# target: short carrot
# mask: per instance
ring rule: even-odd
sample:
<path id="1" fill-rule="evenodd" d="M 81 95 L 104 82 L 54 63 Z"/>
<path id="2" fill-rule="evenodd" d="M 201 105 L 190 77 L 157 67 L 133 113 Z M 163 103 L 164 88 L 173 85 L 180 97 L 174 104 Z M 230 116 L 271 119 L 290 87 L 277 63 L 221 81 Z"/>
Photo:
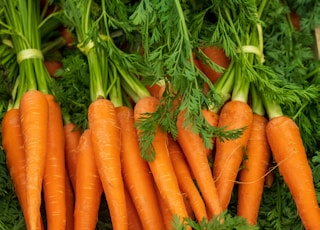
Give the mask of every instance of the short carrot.
<path id="1" fill-rule="evenodd" d="M 226 127 L 226 130 L 232 130 L 247 127 L 239 138 L 228 140 L 224 140 L 216 139 L 216 149 L 213 167 L 213 173 L 222 209 L 226 210 L 229 204 L 234 186 L 244 154 L 244 149 L 246 146 L 249 138 L 253 117 L 253 113 L 250 107 L 246 102 L 238 100 L 231 100 L 224 105 L 220 111 L 219 118 L 218 127 Z"/>
<path id="2" fill-rule="evenodd" d="M 50 229 L 57 230 L 66 228 L 66 207 L 65 178 L 66 174 L 65 167 L 65 154 L 64 150 L 65 144 L 63 124 L 62 115 L 60 105 L 56 102 L 54 97 L 50 94 L 46 94 L 48 105 L 49 110 L 48 131 L 47 151 L 45 163 L 45 168 L 43 182 L 43 189 L 47 221 L 47 229 L 50 230 Z"/>
<path id="3" fill-rule="evenodd" d="M 214 215 L 219 215 L 222 211 L 216 187 L 209 164 L 207 154 L 207 150 L 200 136 L 192 131 L 189 127 L 184 127 L 185 117 L 185 112 L 187 111 L 182 111 L 178 116 L 177 122 L 177 126 L 178 130 L 177 140 L 185 156 L 194 176 L 197 183 L 202 196 L 208 210 L 208 215 L 209 220 Z"/>
<path id="4" fill-rule="evenodd" d="M 87 128 L 82 134 L 79 141 L 78 150 L 78 155 L 76 175 L 75 180 L 76 178 L 75 202 L 74 219 L 74 230 L 91 230 L 96 228 L 101 198 L 103 191 L 102 184 L 98 172 L 92 148 L 91 131 Z"/>
<path id="5" fill-rule="evenodd" d="M 124 185 L 121 168 L 120 151 L 121 143 L 120 130 L 115 108 L 112 102 L 106 99 L 97 99 L 91 103 L 88 110 L 88 123 L 91 130 L 91 136 L 94 155 L 98 170 L 106 197 L 113 227 L 115 230 L 119 229 L 123 230 L 128 228 L 128 218 L 126 210 L 126 206 L 124 190 Z"/>
<path id="6" fill-rule="evenodd" d="M 134 126 L 134 117 L 133 110 L 125 106 L 116 107 L 116 112 L 120 126 L 121 138 L 121 164 L 124 181 L 132 198 L 132 200 L 142 221 L 143 229 L 163 229 L 163 223 L 161 214 L 157 200 L 157 198 L 153 183 L 153 179 L 147 162 L 141 157 L 139 146 L 139 142 L 136 130 Z"/>
<path id="7" fill-rule="evenodd" d="M 76 167 L 77 153 L 76 149 L 80 139 L 81 133 L 80 129 L 76 127 L 73 123 L 68 123 L 64 125 L 65 145 L 65 157 L 67 170 L 72 184 L 72 187 L 75 191 L 75 179 Z"/>
<path id="8" fill-rule="evenodd" d="M 171 160 L 169 156 L 168 148 L 167 143 L 168 140 L 167 133 L 161 130 L 161 127 L 158 127 L 156 131 L 154 139 L 152 143 L 155 153 L 155 157 L 153 161 L 148 162 L 156 185 L 162 198 L 166 205 L 171 211 L 172 215 L 176 214 L 181 219 L 188 217 L 187 211 L 181 193 Z M 136 104 L 134 108 L 134 117 L 136 122 L 141 118 L 142 114 L 155 112 L 159 104 L 159 100 L 154 97 L 144 97 L 139 100 Z M 137 130 L 138 132 L 141 130 Z"/>
<path id="9" fill-rule="evenodd" d="M 39 222 L 41 222 L 41 216 L 40 212 L 41 200 L 42 185 L 45 167 L 47 149 L 49 108 L 47 100 L 44 94 L 37 90 L 30 90 L 22 95 L 19 108 L 20 114 L 21 128 L 23 136 L 26 161 L 26 177 L 27 189 L 26 187 L 28 221 L 30 229 L 28 230 L 34 230 L 39 229 Z"/>
<path id="10" fill-rule="evenodd" d="M 266 135 L 266 129 L 267 119 L 265 116 L 254 113 L 253 118 L 250 135 L 246 149 L 246 156 L 243 165 L 243 167 L 239 173 L 239 178 L 237 208 L 237 215 L 244 217 L 250 225 L 256 225 L 264 186 L 265 177 L 269 163 L 271 154 L 270 151 Z"/>
<path id="11" fill-rule="evenodd" d="M 171 160 L 173 162 L 174 169 L 177 176 L 180 189 L 182 193 L 186 194 L 188 200 L 191 206 L 192 210 L 195 215 L 197 220 L 200 222 L 204 219 L 208 219 L 206 209 L 206 207 L 202 198 L 194 182 L 184 155 L 178 143 L 170 136 L 169 137 L 168 147 L 169 151 Z"/>
<path id="12" fill-rule="evenodd" d="M 14 185 L 15 191 L 19 200 L 20 205 L 25 219 L 27 229 L 30 229 L 29 219 L 27 213 L 27 205 L 26 188 L 27 188 L 25 172 L 26 165 L 25 164 L 25 156 L 23 140 L 20 124 L 19 109 L 11 109 L 5 113 L 2 122 L 2 145 L 4 149 L 6 156 L 6 163 L 11 177 Z"/>
<path id="13" fill-rule="evenodd" d="M 289 188 L 292 195 L 295 201 L 299 215 L 306 230 L 320 229 L 320 211 L 312 176 L 312 172 L 308 162 L 307 155 L 300 135 L 300 131 L 297 125 L 291 118 L 282 115 L 280 116 L 272 117 L 269 121 L 266 128 L 267 139 L 271 149 L 273 157 L 278 165 L 280 173 L 284 179 L 285 182 Z"/>

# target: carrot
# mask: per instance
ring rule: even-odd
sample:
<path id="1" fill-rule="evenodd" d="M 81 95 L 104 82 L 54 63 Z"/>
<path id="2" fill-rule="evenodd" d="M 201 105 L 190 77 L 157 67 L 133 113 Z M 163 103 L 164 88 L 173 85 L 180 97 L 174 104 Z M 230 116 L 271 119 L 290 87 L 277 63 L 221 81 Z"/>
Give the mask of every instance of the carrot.
<path id="1" fill-rule="evenodd" d="M 59 104 L 57 103 L 52 95 L 46 94 L 46 98 L 48 103 L 49 111 L 48 131 L 47 150 L 44 175 L 43 182 L 43 187 L 45 206 L 47 218 L 47 229 L 52 229 L 56 230 L 61 229 L 65 229 L 66 223 L 66 207 L 65 184 L 65 174 L 66 176 L 65 167 L 65 158 L 64 145 L 65 147 L 64 136 L 63 123 L 61 110 Z"/>
<path id="2" fill-rule="evenodd" d="M 292 195 L 295 201 L 299 215 L 306 230 L 320 229 L 320 212 L 312 176 L 312 172 L 308 162 L 306 153 L 300 134 L 299 128 L 293 120 L 283 115 L 282 116 L 272 117 L 269 121 L 266 128 L 267 139 L 271 149 L 273 157 L 278 165 L 280 173 L 284 179 L 285 182 L 289 188 Z"/>
<path id="3" fill-rule="evenodd" d="M 138 213 L 136 208 L 135 204 L 134 204 L 129 192 L 127 186 L 125 186 L 125 190 L 126 202 L 127 211 L 128 215 L 130 218 L 128 218 L 128 230 L 139 230 L 144 229 L 142 224 Z M 143 221 L 145 221 L 144 219 Z"/>
<path id="4" fill-rule="evenodd" d="M 76 126 L 72 123 L 68 123 L 64 125 L 65 145 L 65 152 L 66 156 L 65 157 L 66 161 L 66 165 L 68 173 L 69 176 L 72 184 L 72 188 L 75 190 L 75 184 L 76 186 L 75 177 L 76 171 L 77 151 L 77 145 L 78 145 L 81 134 L 81 133 L 80 129 L 76 128 Z"/>
<path id="5" fill-rule="evenodd" d="M 206 120 L 209 124 L 210 125 L 214 127 L 216 127 L 218 124 L 219 119 L 219 115 L 216 113 L 207 109 L 202 109 L 202 112 Z M 210 149 L 205 150 L 207 151 L 207 155 L 208 157 L 213 153 L 212 150 L 214 147 L 214 146 Z M 212 140 L 213 144 L 215 143 L 215 139 Z"/>
<path id="6" fill-rule="evenodd" d="M 116 107 L 116 111 L 121 131 L 121 164 L 124 181 L 128 188 L 128 191 L 133 199 L 132 199 L 142 222 L 143 229 L 164 229 L 162 218 L 153 184 L 153 179 L 147 162 L 143 160 L 140 154 L 139 142 L 136 130 L 134 126 L 134 115 L 132 110 L 128 107 L 124 106 Z"/>
<path id="7" fill-rule="evenodd" d="M 226 210 L 230 201 L 233 189 L 244 154 L 243 148 L 245 148 L 249 138 L 251 126 L 253 118 L 253 113 L 250 107 L 246 102 L 238 100 L 231 100 L 222 107 L 219 117 L 218 127 L 226 127 L 226 130 L 232 130 L 247 127 L 239 138 L 230 140 L 225 140 L 223 141 L 218 138 L 216 140 L 216 149 L 213 167 L 213 173 L 222 209 Z"/>
<path id="8" fill-rule="evenodd" d="M 239 173 L 238 200 L 237 211 L 237 215 L 244 217 L 250 225 L 256 225 L 261 200 L 264 186 L 265 177 L 269 163 L 271 154 L 267 140 L 266 133 L 266 129 L 267 119 L 263 116 L 258 114 L 254 114 L 252 123 L 251 130 L 248 142 L 246 149 L 246 158 L 243 164 L 243 169 Z"/>
<path id="9" fill-rule="evenodd" d="M 74 230 L 88 230 L 95 229 L 97 224 L 101 198 L 103 191 L 102 183 L 99 176 L 97 167 L 95 162 L 93 150 L 92 151 L 91 131 L 87 128 L 82 134 L 79 141 L 78 150 L 78 155 L 76 175 L 75 205 L 74 216 Z"/>
<path id="10" fill-rule="evenodd" d="M 74 230 L 74 212 L 75 198 L 70 179 L 67 173 L 67 170 L 65 170 L 65 184 L 66 210 L 66 230 Z"/>
<path id="11" fill-rule="evenodd" d="M 212 61 L 218 65 L 224 68 L 226 68 L 229 66 L 230 62 L 230 60 L 226 55 L 223 49 L 219 48 L 215 46 L 211 46 L 203 48 L 202 49 L 203 53 Z M 219 79 L 222 74 L 222 72 L 219 72 L 214 70 L 207 64 L 202 61 L 199 61 L 200 67 L 204 74 L 209 78 L 212 83 L 214 83 Z"/>
<path id="12" fill-rule="evenodd" d="M 184 127 L 185 115 L 185 111 L 183 111 L 178 114 L 177 125 L 178 132 L 177 139 L 179 144 L 185 156 L 195 178 L 204 201 L 207 207 L 208 211 L 208 218 L 211 219 L 212 215 L 219 215 L 222 211 L 218 196 L 217 190 L 213 178 L 209 164 L 207 155 L 207 151 L 202 140 L 200 136 L 187 127 Z"/>
<path id="13" fill-rule="evenodd" d="M 181 190 L 181 192 L 186 194 L 186 196 L 197 219 L 200 223 L 204 218 L 208 219 L 205 205 L 203 200 L 196 186 L 193 181 L 190 170 L 182 151 L 178 143 L 169 135 L 169 140 L 168 147 L 170 155 L 171 161 L 174 162 L 173 166 L 178 179 L 179 186 Z"/>
<path id="14" fill-rule="evenodd" d="M 40 212 L 41 200 L 42 185 L 44 173 L 46 158 L 48 138 L 48 119 L 49 117 L 48 110 L 49 112 L 47 99 L 43 93 L 37 90 L 29 90 L 21 96 L 20 107 L 20 114 L 21 128 L 23 136 L 26 161 L 26 180 L 27 186 L 26 190 L 27 204 L 27 221 L 29 224 L 29 230 L 34 230 L 39 229 L 39 222 L 41 222 L 41 216 Z"/>
<path id="15" fill-rule="evenodd" d="M 167 143 L 168 141 L 167 133 L 162 131 L 160 126 L 156 131 L 154 139 L 152 143 L 155 153 L 155 160 L 148 162 L 156 185 L 162 198 L 164 201 L 166 206 L 168 206 L 172 214 L 176 214 L 182 219 L 188 216 L 187 212 L 181 192 L 179 187 L 177 178 L 175 174 L 173 166 L 169 155 Z M 142 114 L 155 112 L 159 104 L 159 100 L 153 97 L 144 97 L 137 102 L 134 109 L 134 117 L 136 122 L 141 118 Z"/>
<path id="16" fill-rule="evenodd" d="M 165 88 L 165 86 L 164 85 L 154 84 L 150 86 L 147 86 L 147 88 L 149 92 L 151 95 L 152 96 L 157 97 L 155 98 L 161 99 L 162 96 L 164 92 Z"/>
<path id="17" fill-rule="evenodd" d="M 45 60 L 44 63 L 47 70 L 51 77 L 55 77 L 57 75 L 55 75 L 58 70 L 62 68 L 62 63 L 61 61 L 53 60 Z"/>
<path id="18" fill-rule="evenodd" d="M 113 227 L 115 230 L 119 229 L 123 230 L 128 228 L 128 218 L 126 210 L 126 206 L 124 190 L 124 184 L 121 171 L 120 148 L 121 145 L 120 130 L 114 105 L 110 100 L 104 99 L 97 99 L 90 104 L 88 111 L 88 123 L 91 130 L 91 136 L 94 155 L 98 170 L 106 197 Z"/>
<path id="19" fill-rule="evenodd" d="M 15 191 L 19 201 L 23 214 L 25 218 L 27 229 L 31 228 L 30 227 L 29 221 L 27 213 L 27 203 L 26 190 L 27 186 L 26 182 L 25 171 L 26 166 L 25 163 L 25 156 L 23 140 L 20 124 L 19 109 L 12 109 L 5 113 L 2 122 L 2 143 L 6 156 L 6 163 L 12 180 L 14 185 Z"/>
<path id="20" fill-rule="evenodd" d="M 173 216 L 171 212 L 169 207 L 168 207 L 166 203 L 163 199 L 163 198 L 160 194 L 159 190 L 155 184 L 155 188 L 158 201 L 163 221 L 164 228 L 162 229 L 168 230 L 172 230 L 172 226 Z"/>

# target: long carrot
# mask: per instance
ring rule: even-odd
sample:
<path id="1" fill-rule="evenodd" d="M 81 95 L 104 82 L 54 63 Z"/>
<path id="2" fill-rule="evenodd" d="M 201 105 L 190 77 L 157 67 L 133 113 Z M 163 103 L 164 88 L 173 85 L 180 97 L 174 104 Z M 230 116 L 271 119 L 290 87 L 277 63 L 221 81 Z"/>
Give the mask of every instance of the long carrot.
<path id="1" fill-rule="evenodd" d="M 299 129 L 295 122 L 290 118 L 282 115 L 283 116 L 272 117 L 269 121 L 266 128 L 266 133 L 273 157 L 278 165 L 280 173 L 283 177 L 285 182 L 289 188 L 292 195 L 295 201 L 299 215 L 306 230 L 320 229 L 320 211 L 313 182 L 312 173 L 308 161 L 305 149 L 301 138 Z"/>
<path id="2" fill-rule="evenodd" d="M 65 229 L 66 225 L 66 213 L 65 174 L 66 176 L 65 167 L 65 154 L 64 150 L 65 144 L 62 115 L 61 111 L 60 106 L 55 100 L 53 96 L 49 94 L 46 94 L 49 110 L 48 133 L 47 152 L 43 182 L 43 189 L 45 205 L 47 220 L 47 229 L 51 229 L 56 230 L 61 229 Z"/>
<path id="3" fill-rule="evenodd" d="M 89 127 L 91 130 L 91 136 L 94 155 L 99 173 L 103 186 L 107 201 L 113 227 L 115 230 L 119 229 L 123 230 L 128 228 L 128 218 L 126 210 L 126 206 L 124 190 L 124 184 L 121 171 L 120 148 L 121 145 L 120 130 L 114 105 L 110 100 L 104 99 L 97 99 L 90 104 L 88 111 L 88 119 Z"/>
<path id="4" fill-rule="evenodd" d="M 209 220 L 214 215 L 219 215 L 222 211 L 216 187 L 209 164 L 207 155 L 207 151 L 202 140 L 200 136 L 187 127 L 184 127 L 185 117 L 185 112 L 187 111 L 183 111 L 178 115 L 177 124 L 178 132 L 177 139 L 180 146 L 185 156 L 195 178 L 197 182 L 200 191 L 209 213 L 208 214 Z"/>
<path id="5" fill-rule="evenodd" d="M 64 125 L 65 145 L 65 151 L 66 165 L 68 173 L 69 176 L 72 184 L 72 188 L 75 190 L 75 176 L 76 170 L 77 150 L 77 145 L 78 145 L 81 134 L 81 133 L 80 129 L 76 128 L 76 127 L 73 123 L 69 122 Z"/>
<path id="6" fill-rule="evenodd" d="M 266 135 L 266 129 L 267 119 L 264 115 L 254 114 L 253 119 L 250 135 L 246 149 L 246 156 L 243 165 L 243 169 L 239 173 L 239 179 L 237 207 L 237 215 L 241 216 L 245 218 L 249 224 L 256 225 L 261 200 L 264 187 L 265 176 L 269 165 L 271 155 Z"/>
<path id="7" fill-rule="evenodd" d="M 167 143 L 167 133 L 162 131 L 160 126 L 158 127 L 152 144 L 155 152 L 155 160 L 148 162 L 156 185 L 162 198 L 171 211 L 172 215 L 176 214 L 182 219 L 188 216 L 187 212 L 178 183 L 171 160 L 169 156 L 168 148 Z M 141 118 L 142 114 L 155 112 L 159 104 L 159 100 L 153 97 L 144 97 L 137 102 L 134 109 L 134 117 L 136 122 Z"/>
<path id="8" fill-rule="evenodd" d="M 92 148 L 91 131 L 87 128 L 82 134 L 79 141 L 78 150 L 78 155 L 76 175 L 76 181 L 75 200 L 74 223 L 74 230 L 90 230 L 95 229 L 98 219 L 98 215 L 100 204 L 101 198 L 103 191 L 102 184 L 98 172 Z"/>
<path id="9" fill-rule="evenodd" d="M 223 141 L 218 138 L 216 140 L 216 149 L 213 167 L 213 173 L 218 194 L 222 209 L 226 210 L 229 204 L 234 186 L 240 167 L 244 154 L 243 148 L 245 148 L 247 144 L 249 138 L 251 125 L 253 118 L 253 113 L 250 107 L 246 102 L 235 100 L 231 100 L 225 104 L 222 108 L 219 116 L 219 120 L 218 127 L 226 127 L 226 130 L 238 129 L 240 128 L 247 127 L 239 138 L 231 140 L 225 140 Z"/>
<path id="10" fill-rule="evenodd" d="M 25 172 L 26 165 L 25 164 L 25 156 L 23 140 L 20 124 L 19 109 L 11 109 L 5 113 L 2 122 L 2 143 L 6 156 L 6 163 L 11 177 L 14 185 L 15 191 L 19 200 L 20 205 L 25 219 L 27 229 L 30 229 L 29 221 L 27 213 L 27 201 L 26 192 L 27 186 Z"/>
<path id="11" fill-rule="evenodd" d="M 134 126 L 134 117 L 133 110 L 125 106 L 116 107 L 116 111 L 120 127 L 121 135 L 121 162 L 123 177 L 136 208 L 142 222 L 143 229 L 164 229 L 162 218 L 153 184 L 153 179 L 147 162 L 140 156 L 139 142 L 136 130 Z"/>
<path id="12" fill-rule="evenodd" d="M 206 209 L 206 207 L 202 198 L 192 178 L 189 167 L 184 156 L 182 151 L 178 143 L 170 136 L 169 137 L 168 148 L 169 150 L 171 161 L 174 162 L 173 165 L 175 172 L 177 176 L 179 185 L 182 193 L 185 193 L 193 211 L 198 221 L 200 222 L 204 219 L 208 219 Z"/>
<path id="13" fill-rule="evenodd" d="M 74 215 L 75 197 L 74 192 L 72 188 L 71 181 L 67 172 L 67 170 L 65 170 L 65 190 L 66 208 L 66 230 L 74 230 Z"/>
<path id="14" fill-rule="evenodd" d="M 216 112 L 208 110 L 209 109 L 202 109 L 202 112 L 204 117 L 208 123 L 210 125 L 214 127 L 218 126 L 219 116 Z M 212 143 L 213 145 L 211 149 L 207 149 L 207 156 L 209 157 L 211 157 L 209 156 L 213 154 L 213 151 L 212 151 L 214 148 L 215 138 L 211 141 L 214 143 Z"/>
<path id="15" fill-rule="evenodd" d="M 128 216 L 131 218 L 128 218 L 128 230 L 139 230 L 144 229 L 135 205 L 126 185 L 125 184 L 125 188 L 126 204 Z"/>
<path id="16" fill-rule="evenodd" d="M 26 160 L 26 177 L 27 189 L 26 189 L 28 222 L 30 225 L 30 230 L 34 230 L 39 229 L 39 222 L 41 222 L 41 216 L 40 212 L 41 200 L 42 185 L 46 160 L 48 132 L 48 122 L 49 114 L 48 103 L 46 97 L 42 92 L 35 90 L 29 90 L 22 96 L 19 109 L 20 113 L 21 128 L 23 136 Z"/>

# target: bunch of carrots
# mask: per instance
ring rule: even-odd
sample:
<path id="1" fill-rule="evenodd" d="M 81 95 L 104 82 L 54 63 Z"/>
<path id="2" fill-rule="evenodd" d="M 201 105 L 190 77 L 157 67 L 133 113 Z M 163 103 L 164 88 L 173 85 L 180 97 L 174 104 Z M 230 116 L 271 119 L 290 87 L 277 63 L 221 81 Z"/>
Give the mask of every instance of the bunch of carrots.
<path id="1" fill-rule="evenodd" d="M 263 93 L 254 81 L 244 77 L 248 66 L 263 64 L 263 52 L 261 45 L 259 25 L 248 25 L 249 36 L 236 35 L 240 51 L 237 58 L 230 57 L 218 46 L 202 47 L 196 50 L 192 64 L 208 78 L 202 92 L 208 92 L 212 86 L 222 99 L 222 103 L 202 107 L 201 112 L 208 129 L 217 128 L 225 132 L 236 131 L 236 136 L 211 136 L 212 147 L 208 148 L 200 134 L 194 131 L 193 124 L 186 119 L 189 112 L 188 108 L 181 109 L 182 98 L 174 98 L 177 133 L 170 133 L 157 123 L 149 123 L 157 111 L 167 105 L 163 95 L 175 95 L 170 81 L 162 85 L 143 85 L 137 76 L 143 69 L 143 64 L 136 68 L 125 66 L 131 61 L 143 63 L 140 54 L 128 54 L 116 46 L 108 23 L 113 20 L 107 16 L 122 11 L 121 4 L 118 9 L 108 9 L 108 1 L 101 0 L 101 8 L 109 12 L 92 18 L 88 9 L 94 7 L 92 0 L 88 1 L 87 8 L 80 8 L 71 0 L 65 1 L 65 7 L 70 10 L 68 17 L 74 25 L 77 46 L 87 59 L 90 75 L 90 100 L 87 116 L 88 126 L 81 129 L 68 120 L 55 96 L 55 90 L 49 87 L 53 81 L 43 59 L 39 30 L 41 26 L 40 7 L 35 1 L 5 1 L 7 29 L 16 29 L 20 37 L 11 36 L 19 71 L 12 100 L 2 121 L 2 144 L 6 154 L 7 165 L 18 197 L 28 230 L 49 229 L 71 229 L 88 230 L 96 228 L 102 197 L 106 199 L 113 229 L 179 229 L 192 229 L 193 221 L 202 226 L 212 220 L 223 225 L 230 201 L 237 185 L 237 215 L 249 229 L 255 229 L 261 200 L 266 178 L 276 168 L 269 168 L 273 158 L 295 201 L 300 218 L 305 228 L 311 230 L 320 228 L 320 212 L 310 168 L 298 127 L 291 118 L 284 115 L 279 104 Z M 150 158 L 146 160 L 143 145 L 149 137 L 150 145 L 147 149 Z M 145 135 L 145 126 L 153 129 L 153 137 Z M 43 203 L 45 212 L 41 212 Z M 218 70 L 212 65 L 218 65 Z"/>

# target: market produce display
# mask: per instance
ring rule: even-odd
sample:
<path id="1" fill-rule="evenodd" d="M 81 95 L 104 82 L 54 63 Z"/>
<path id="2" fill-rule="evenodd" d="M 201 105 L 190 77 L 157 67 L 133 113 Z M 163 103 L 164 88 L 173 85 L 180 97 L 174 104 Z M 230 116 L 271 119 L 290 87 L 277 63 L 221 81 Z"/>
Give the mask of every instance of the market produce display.
<path id="1" fill-rule="evenodd" d="M 0 230 L 23 229 L 80 229 L 240 229 L 320 229 L 320 64 L 316 30 L 320 27 L 320 2 L 316 0 L 225 0 L 187 1 L 169 0 L 112 1 L 100 0 L 0 0 L 0 102 L 1 114 L 0 185 Z"/>

